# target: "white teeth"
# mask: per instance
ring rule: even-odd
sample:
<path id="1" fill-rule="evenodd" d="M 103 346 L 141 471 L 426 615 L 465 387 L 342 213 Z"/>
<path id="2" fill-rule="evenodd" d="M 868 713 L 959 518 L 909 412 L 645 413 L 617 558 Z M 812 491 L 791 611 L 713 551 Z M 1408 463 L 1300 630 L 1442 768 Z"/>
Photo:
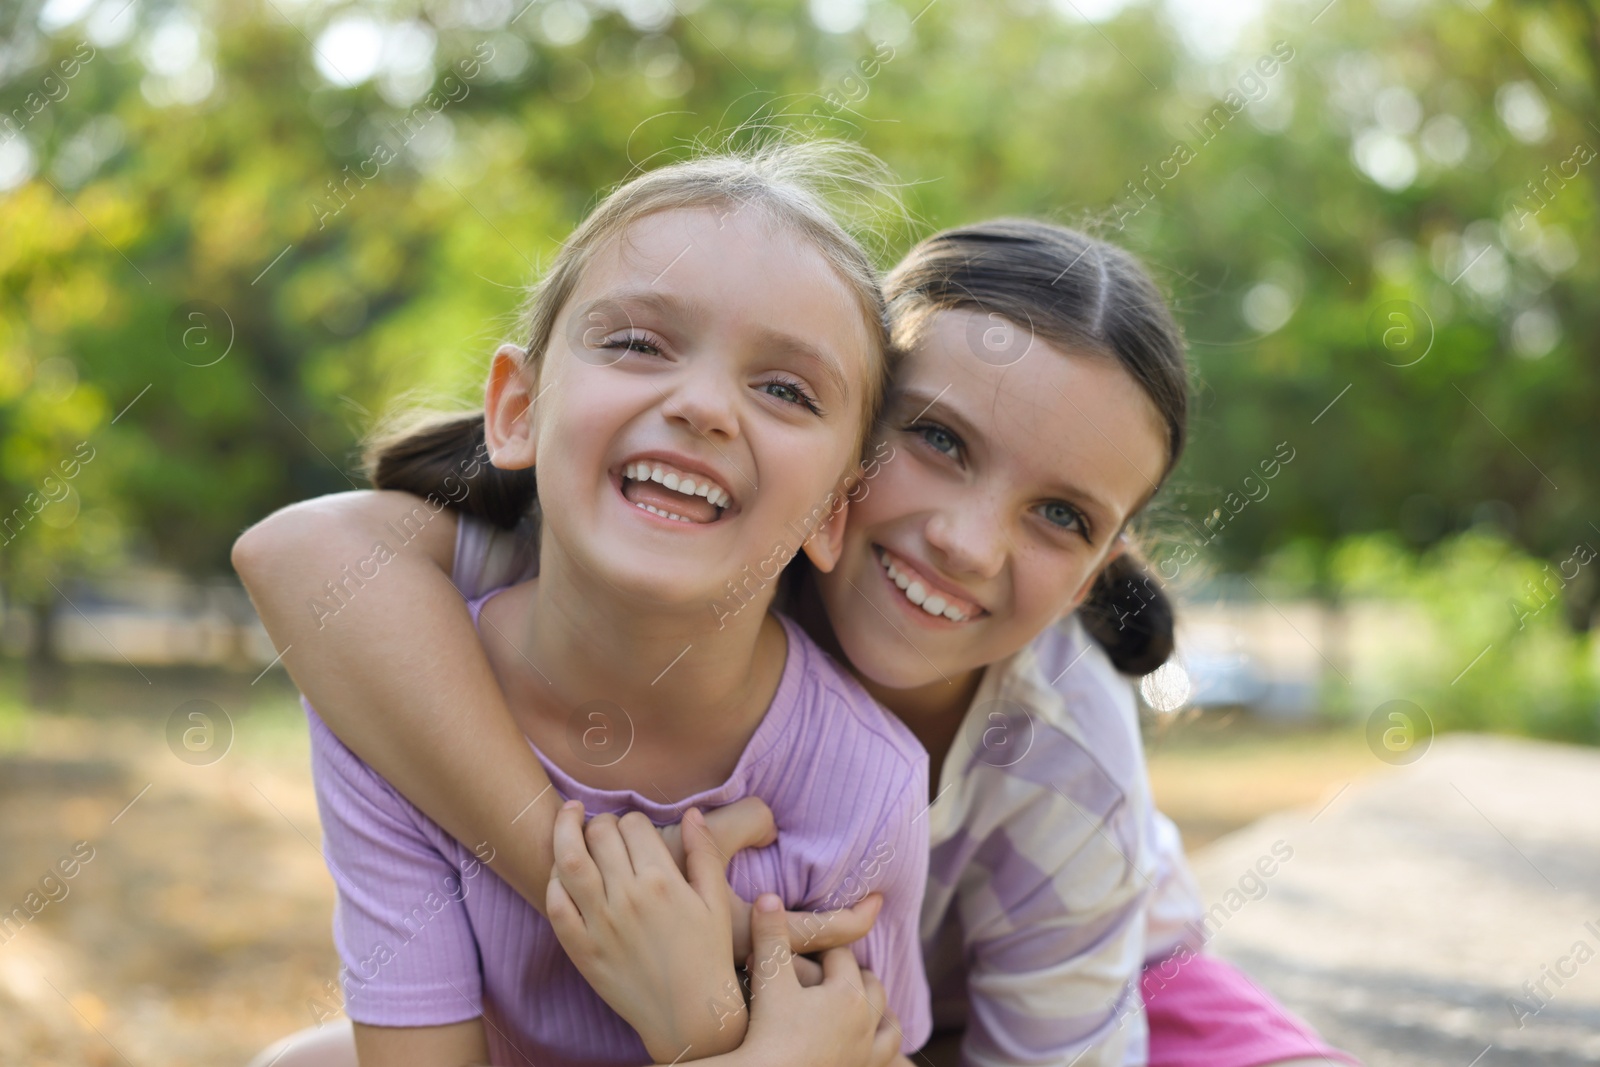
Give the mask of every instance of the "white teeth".
<path id="1" fill-rule="evenodd" d="M 691 523 L 694 521 L 684 517 L 675 513 L 671 513 L 655 507 L 651 505 L 642 503 L 636 503 L 635 506 L 656 515 L 676 521 Z"/>
<path id="2" fill-rule="evenodd" d="M 941 616 L 955 622 L 965 621 L 966 615 L 958 608 L 946 600 L 943 596 L 929 593 L 921 583 L 910 578 L 885 556 L 882 561 L 886 573 L 896 586 L 905 592 L 907 599 L 919 606 L 930 615 Z"/>
<path id="3" fill-rule="evenodd" d="M 697 481 L 690 477 L 667 471 L 660 467 L 655 467 L 645 462 L 627 464 L 623 473 L 625 479 L 655 482 L 670 490 L 689 496 L 704 498 L 721 510 L 731 505 L 731 496 L 708 480 Z"/>

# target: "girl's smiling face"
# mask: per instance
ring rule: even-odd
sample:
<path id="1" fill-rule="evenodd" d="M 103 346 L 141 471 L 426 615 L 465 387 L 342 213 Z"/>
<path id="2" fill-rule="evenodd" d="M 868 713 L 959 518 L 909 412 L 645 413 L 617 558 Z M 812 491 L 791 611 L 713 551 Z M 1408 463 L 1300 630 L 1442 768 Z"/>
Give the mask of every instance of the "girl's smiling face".
<path id="1" fill-rule="evenodd" d="M 535 382 L 513 348 L 498 355 L 489 390 L 489 432 L 499 466 L 538 465 L 538 487 L 547 539 L 570 564 L 625 596 L 660 604 L 703 606 L 708 622 L 731 577 L 771 556 L 778 542 L 799 549 L 793 532 L 840 481 L 857 454 L 868 376 L 880 370 L 861 300 L 818 250 L 758 209 L 695 209 L 666 210 L 644 217 L 596 252 L 557 319 Z M 808 545 L 819 565 L 832 565 L 826 535 Z"/>
<path id="2" fill-rule="evenodd" d="M 1059 348 L 1035 336 L 1024 358 L 1004 367 L 978 357 L 970 341 L 991 326 L 978 312 L 942 309 L 934 314 L 901 365 L 884 418 L 885 439 L 894 452 L 852 499 L 840 561 L 831 573 L 817 575 L 818 588 L 839 645 L 861 675 L 887 689 L 905 689 L 958 680 L 1021 649 L 1080 602 L 1115 551 L 1126 519 L 1136 513 L 1165 475 L 1168 447 L 1166 430 L 1149 396 L 1117 360 L 1103 355 Z"/>

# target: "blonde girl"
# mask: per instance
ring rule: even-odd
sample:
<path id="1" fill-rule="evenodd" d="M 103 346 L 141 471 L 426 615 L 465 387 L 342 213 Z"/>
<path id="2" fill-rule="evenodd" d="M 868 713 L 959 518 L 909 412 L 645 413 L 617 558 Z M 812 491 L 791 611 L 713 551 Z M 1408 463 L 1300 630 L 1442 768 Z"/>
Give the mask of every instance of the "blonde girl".
<path id="1" fill-rule="evenodd" d="M 470 492 L 537 467 L 541 528 L 537 575 L 489 589 L 468 603 L 484 657 L 510 704 L 520 744 L 572 821 L 593 812 L 587 845 L 606 866 L 613 903 L 630 885 L 644 903 L 660 900 L 665 872 L 681 878 L 655 827 L 746 796 L 760 797 L 784 830 L 778 841 L 739 853 L 728 871 L 747 893 L 810 909 L 873 889 L 885 902 L 858 954 L 883 983 L 836 956 L 821 987 L 868 1041 L 911 1052 L 929 1036 L 928 1000 L 916 928 L 926 869 L 926 756 L 913 736 L 794 624 L 766 611 L 775 588 L 751 589 L 747 610 L 718 621 L 705 608 L 744 567 L 782 550 L 825 572 L 837 562 L 845 492 L 888 375 L 883 306 L 868 259 L 824 205 L 827 185 L 872 178 L 854 149 L 810 143 L 669 165 L 636 177 L 606 197 L 568 239 L 531 298 L 519 343 L 495 352 L 482 412 L 430 423 L 379 442 L 373 460 L 380 484 L 398 471 L 446 473 Z M 470 848 L 421 812 L 336 738 L 306 702 L 326 856 L 338 890 L 334 929 L 356 1049 L 363 1065 L 493 1063 L 633 1064 L 707 1058 L 745 1062 L 746 1007 L 737 982 L 724 869 L 702 834 L 690 834 L 702 887 L 655 938 L 666 964 L 617 975 L 568 957 L 551 922 L 571 924 L 590 884 L 569 869 L 539 912 L 482 864 L 524 829 L 510 824 Z M 347 593 L 357 605 L 387 584 L 407 530 L 444 529 L 436 497 L 369 544 Z M 598 720 L 630 732 L 620 757 L 585 746 Z M 290 669 L 299 680 L 318 639 L 308 634 Z M 656 998 L 632 996 L 626 980 L 650 980 Z M 776 979 L 784 961 L 767 961 L 760 978 Z M 813 1041 L 808 1055 L 832 1057 L 830 1045 Z M 549 824 L 549 802 L 526 825 Z M 413 615 L 419 637 L 434 624 Z M 250 538 L 238 555 L 249 572 Z"/>

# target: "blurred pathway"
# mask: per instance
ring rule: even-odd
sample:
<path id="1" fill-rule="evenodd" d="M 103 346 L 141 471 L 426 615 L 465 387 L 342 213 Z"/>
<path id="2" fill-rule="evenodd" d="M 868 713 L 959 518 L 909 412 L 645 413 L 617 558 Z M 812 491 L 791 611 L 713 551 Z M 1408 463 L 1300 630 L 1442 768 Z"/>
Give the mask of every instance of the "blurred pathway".
<path id="1" fill-rule="evenodd" d="M 11 917 L 10 927 L 0 920 L 0 1065 L 7 1067 L 236 1067 L 273 1040 L 339 1008 L 339 997 L 327 987 L 338 971 L 330 936 L 332 887 L 318 850 L 320 837 L 302 724 L 289 709 L 268 719 L 240 712 L 227 757 L 199 765 L 177 759 L 166 743 L 163 716 L 140 713 L 103 718 L 43 719 L 35 726 L 26 753 L 0 754 L 0 905 Z"/>
<path id="2" fill-rule="evenodd" d="M 1212 916 L 1213 950 L 1243 966 L 1333 1040 L 1375 1067 L 1500 1067 L 1514 1063 L 1550 1067 L 1600 1063 L 1600 751 L 1508 738 L 1453 736 L 1438 739 L 1416 763 L 1355 782 L 1311 809 L 1276 814 L 1213 843 L 1193 859 Z M 1294 853 L 1265 879 L 1255 867 L 1280 842 Z"/>

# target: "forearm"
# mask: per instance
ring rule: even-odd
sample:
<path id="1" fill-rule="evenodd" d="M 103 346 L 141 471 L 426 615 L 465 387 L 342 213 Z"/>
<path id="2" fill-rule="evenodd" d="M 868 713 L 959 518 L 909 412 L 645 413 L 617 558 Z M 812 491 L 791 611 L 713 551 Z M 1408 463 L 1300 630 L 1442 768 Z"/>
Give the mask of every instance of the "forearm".
<path id="1" fill-rule="evenodd" d="M 234 563 L 290 676 L 329 727 L 350 749 L 448 832 L 466 844 L 542 913 L 551 865 L 550 831 L 560 799 L 510 714 L 462 599 L 445 570 L 453 554 L 455 519 L 447 511 L 432 515 L 403 543 L 399 516 L 430 516 L 430 508 L 406 493 L 366 493 L 321 498 L 276 513 L 241 536 L 234 549 Z M 367 564 L 382 541 L 394 554 L 376 568 Z M 335 600 L 328 582 L 344 588 Z"/>

